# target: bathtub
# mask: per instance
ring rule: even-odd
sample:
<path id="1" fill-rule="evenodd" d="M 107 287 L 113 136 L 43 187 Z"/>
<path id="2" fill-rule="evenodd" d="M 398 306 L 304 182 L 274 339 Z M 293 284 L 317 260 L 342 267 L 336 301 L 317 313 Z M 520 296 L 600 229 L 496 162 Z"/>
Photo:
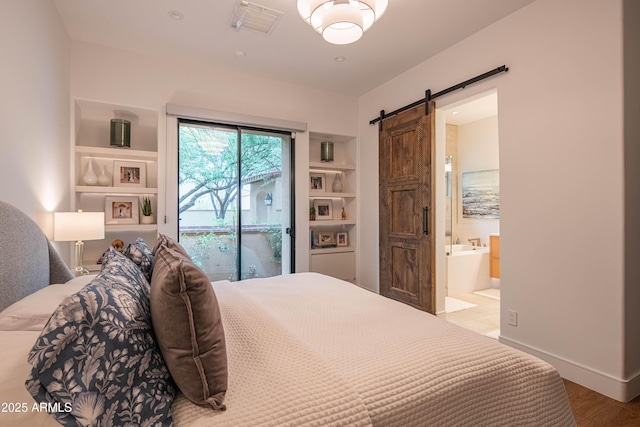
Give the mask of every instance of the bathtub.
<path id="1" fill-rule="evenodd" d="M 446 245 L 447 261 L 447 296 L 453 296 L 491 288 L 492 282 L 489 273 L 490 256 L 488 247 L 474 247 L 470 245 Z"/>

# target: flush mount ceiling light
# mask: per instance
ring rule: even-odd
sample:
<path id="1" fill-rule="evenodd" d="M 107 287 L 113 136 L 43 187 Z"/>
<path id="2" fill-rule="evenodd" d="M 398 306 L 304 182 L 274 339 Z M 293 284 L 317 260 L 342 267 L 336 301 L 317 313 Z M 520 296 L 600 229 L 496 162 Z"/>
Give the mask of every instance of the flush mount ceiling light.
<path id="1" fill-rule="evenodd" d="M 335 44 L 348 44 L 356 41 L 385 13 L 389 0 L 298 0 L 297 6 L 300 16 L 317 32 L 321 34 L 326 41 Z"/>

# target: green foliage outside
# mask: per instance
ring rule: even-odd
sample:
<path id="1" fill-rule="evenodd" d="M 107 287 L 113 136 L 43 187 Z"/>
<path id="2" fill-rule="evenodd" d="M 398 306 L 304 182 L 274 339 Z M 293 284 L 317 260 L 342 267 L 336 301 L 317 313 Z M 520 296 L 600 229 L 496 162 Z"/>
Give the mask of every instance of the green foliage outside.
<path id="1" fill-rule="evenodd" d="M 218 129 L 193 125 L 181 125 L 179 131 L 179 185 L 189 190 L 179 194 L 179 214 L 195 206 L 197 199 L 206 198 L 210 201 L 217 219 L 225 219 L 227 210 L 235 203 L 240 189 L 238 175 L 241 182 L 254 176 L 282 170 L 282 139 L 279 137 L 248 133 L 243 133 L 242 140 L 240 172 L 238 166 L 238 139 L 235 130 Z"/>
<path id="2" fill-rule="evenodd" d="M 236 215 L 227 215 L 235 211 L 240 190 L 239 183 L 249 182 L 254 177 L 263 175 L 267 177 L 263 185 L 267 184 L 269 174 L 282 172 L 282 137 L 242 132 L 242 152 L 238 153 L 238 136 L 236 131 L 222 128 L 214 128 L 192 124 L 180 124 L 179 132 L 179 214 L 183 213 L 202 201 L 213 209 L 214 217 L 211 226 L 218 231 L 199 232 L 194 237 L 195 242 L 190 245 L 189 252 L 195 263 L 201 267 L 205 261 L 228 251 L 234 251 L 237 256 L 237 244 Z M 282 259 L 282 233 L 280 224 L 266 224 L 265 237 L 273 251 L 270 261 L 280 263 Z M 243 275 L 256 277 L 255 267 L 250 265 L 249 272 Z M 236 276 L 236 268 L 234 264 L 229 272 L 230 279 Z M 241 160 L 238 165 L 238 154 Z"/>

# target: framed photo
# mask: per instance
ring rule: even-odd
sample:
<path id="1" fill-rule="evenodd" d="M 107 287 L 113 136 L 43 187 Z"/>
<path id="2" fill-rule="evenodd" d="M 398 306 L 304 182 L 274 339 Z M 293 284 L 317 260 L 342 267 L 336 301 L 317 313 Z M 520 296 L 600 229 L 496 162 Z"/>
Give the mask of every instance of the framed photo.
<path id="1" fill-rule="evenodd" d="M 318 246 L 321 247 L 326 247 L 335 246 L 334 236 L 332 232 L 318 232 Z"/>
<path id="2" fill-rule="evenodd" d="M 314 206 L 316 213 L 316 220 L 333 220 L 333 212 L 332 201 L 327 199 L 328 200 L 322 199 L 314 199 Z"/>
<path id="3" fill-rule="evenodd" d="M 138 199 L 137 197 L 117 196 L 109 196 L 105 198 L 105 224 L 139 224 L 139 210 Z"/>
<path id="4" fill-rule="evenodd" d="M 146 163 L 142 162 L 137 162 L 114 160 L 113 183 L 114 187 L 131 187 L 142 188 L 146 187 Z"/>
<path id="5" fill-rule="evenodd" d="M 336 235 L 336 242 L 337 246 L 348 246 L 348 233 L 346 232 L 338 232 Z"/>
<path id="6" fill-rule="evenodd" d="M 321 192 L 325 192 L 326 190 L 326 175 L 324 174 L 311 173 L 310 176 L 310 191 Z"/>

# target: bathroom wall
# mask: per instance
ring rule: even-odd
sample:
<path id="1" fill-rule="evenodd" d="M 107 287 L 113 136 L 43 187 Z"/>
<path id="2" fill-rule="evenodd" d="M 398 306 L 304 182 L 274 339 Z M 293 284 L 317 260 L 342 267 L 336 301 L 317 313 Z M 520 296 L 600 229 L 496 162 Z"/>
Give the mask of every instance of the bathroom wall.
<path id="1" fill-rule="evenodd" d="M 469 172 L 499 169 L 498 117 L 494 116 L 457 126 L 457 150 L 458 156 L 456 176 L 457 180 L 457 189 L 454 193 L 455 197 L 456 212 L 454 227 L 454 242 L 457 235 L 462 244 L 467 244 L 469 238 L 480 238 L 482 245 L 488 245 L 490 233 L 500 233 L 500 219 L 486 219 L 462 218 L 462 173 Z"/>
<path id="2" fill-rule="evenodd" d="M 458 175 L 459 171 L 458 164 L 458 125 L 446 124 L 446 132 L 445 155 L 452 157 L 451 172 L 451 197 L 446 197 L 446 203 L 447 203 L 445 216 L 446 226 L 445 228 L 448 233 L 450 221 L 452 231 L 450 237 L 447 233 L 445 240 L 446 244 L 454 243 L 458 234 L 457 225 L 457 214 L 458 210 L 456 201 L 459 199 L 458 188 Z"/>
<path id="3" fill-rule="evenodd" d="M 483 245 L 488 244 L 489 233 L 499 233 L 499 219 L 475 219 L 462 217 L 462 185 L 461 174 L 465 172 L 499 169 L 498 138 L 498 127 L 497 116 L 487 118 L 461 125 L 446 124 L 446 139 L 445 156 L 452 156 L 452 205 L 451 214 L 452 218 L 453 240 L 459 239 L 461 244 L 467 244 L 469 238 L 480 238 Z M 448 214 L 445 221 L 449 221 Z"/>

